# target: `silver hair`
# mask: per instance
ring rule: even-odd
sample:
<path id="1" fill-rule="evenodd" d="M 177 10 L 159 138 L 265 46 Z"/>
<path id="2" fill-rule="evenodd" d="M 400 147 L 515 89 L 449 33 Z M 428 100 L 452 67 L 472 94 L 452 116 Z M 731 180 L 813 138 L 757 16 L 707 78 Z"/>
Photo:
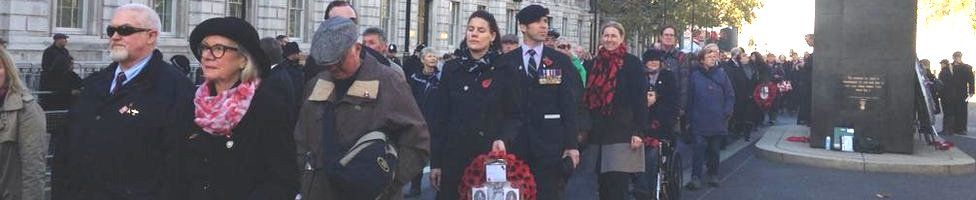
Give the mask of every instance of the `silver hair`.
<path id="1" fill-rule="evenodd" d="M 421 50 L 421 52 L 420 57 L 422 58 L 427 54 L 432 54 L 436 57 L 438 56 L 436 50 L 435 52 L 434 48 L 428 47 Z"/>
<path id="2" fill-rule="evenodd" d="M 143 15 L 143 18 L 139 21 L 144 25 L 148 25 L 150 29 L 158 31 L 161 29 L 161 20 L 158 13 L 153 9 L 143 4 L 137 3 L 131 3 L 120 6 L 113 11 L 117 12 L 125 10 L 131 11 L 135 11 Z"/>

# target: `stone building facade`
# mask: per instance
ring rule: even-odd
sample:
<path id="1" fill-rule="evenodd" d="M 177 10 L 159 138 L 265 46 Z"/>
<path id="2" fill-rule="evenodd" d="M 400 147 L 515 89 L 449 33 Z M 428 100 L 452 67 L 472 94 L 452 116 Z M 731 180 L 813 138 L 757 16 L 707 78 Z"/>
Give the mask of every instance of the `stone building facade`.
<path id="1" fill-rule="evenodd" d="M 332 0 L 5 0 L 0 5 L 0 37 L 9 40 L 8 49 L 21 68 L 37 67 L 40 63 L 43 50 L 52 43 L 51 36 L 55 33 L 63 33 L 70 36 L 67 47 L 80 66 L 102 67 L 110 62 L 107 49 L 108 37 L 104 31 L 109 22 L 114 8 L 131 2 L 145 4 L 159 11 L 163 25 L 158 46 L 167 58 L 179 54 L 190 56 L 186 38 L 197 23 L 212 17 L 233 16 L 244 18 L 255 26 L 262 37 L 274 37 L 278 35 L 289 35 L 292 41 L 297 41 L 306 53 L 313 33 L 323 19 L 326 6 Z M 351 0 L 358 13 L 362 29 L 370 27 L 380 27 L 386 30 L 390 43 L 396 44 L 401 50 L 412 49 L 419 43 L 424 43 L 442 53 L 451 52 L 464 37 L 466 20 L 470 13 L 479 9 L 487 10 L 495 15 L 503 34 L 516 33 L 515 13 L 521 8 L 531 4 L 542 4 L 551 9 L 551 27 L 558 29 L 562 34 L 562 39 L 590 49 L 592 44 L 593 17 L 588 0 L 408 0 L 373 0 Z M 409 48 L 404 48 L 409 37 Z"/>

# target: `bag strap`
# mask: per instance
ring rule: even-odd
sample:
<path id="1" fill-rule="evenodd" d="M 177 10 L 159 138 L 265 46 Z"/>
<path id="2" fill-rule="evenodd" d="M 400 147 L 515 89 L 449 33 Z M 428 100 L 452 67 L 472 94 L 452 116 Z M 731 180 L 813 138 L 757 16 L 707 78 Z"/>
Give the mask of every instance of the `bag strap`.
<path id="1" fill-rule="evenodd" d="M 363 135 L 365 136 L 360 137 L 347 154 L 340 159 L 339 162 L 340 165 L 344 166 L 350 162 L 354 157 L 364 149 L 369 146 L 369 142 L 377 140 L 381 141 L 388 142 L 387 137 L 384 133 L 378 131 L 374 131 Z M 398 156 L 396 151 L 390 145 L 386 145 L 384 148 L 395 156 Z"/>

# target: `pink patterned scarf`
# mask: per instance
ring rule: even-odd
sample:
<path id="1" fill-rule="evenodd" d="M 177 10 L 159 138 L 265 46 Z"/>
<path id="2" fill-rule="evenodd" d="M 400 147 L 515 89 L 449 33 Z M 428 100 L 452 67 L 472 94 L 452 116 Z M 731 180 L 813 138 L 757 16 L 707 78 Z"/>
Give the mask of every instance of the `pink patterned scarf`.
<path id="1" fill-rule="evenodd" d="M 256 79 L 252 81 L 239 84 L 237 87 L 220 92 L 215 96 L 210 96 L 210 81 L 204 82 L 197 90 L 193 101 L 195 106 L 195 117 L 194 122 L 205 131 L 213 135 L 229 137 L 232 135 L 231 131 L 240 121 L 249 108 L 252 99 L 260 81 Z"/>

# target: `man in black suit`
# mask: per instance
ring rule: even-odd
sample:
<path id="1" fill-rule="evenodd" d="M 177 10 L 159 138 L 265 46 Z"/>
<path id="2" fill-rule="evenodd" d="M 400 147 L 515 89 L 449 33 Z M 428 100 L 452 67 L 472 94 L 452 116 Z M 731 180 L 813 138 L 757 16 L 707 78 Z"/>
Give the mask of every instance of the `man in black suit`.
<path id="1" fill-rule="evenodd" d="M 962 62 L 962 55 L 960 51 L 953 54 L 953 63 L 948 67 L 942 69 L 939 78 L 943 83 L 943 87 L 942 100 L 944 113 L 943 130 L 944 134 L 954 134 L 967 135 L 967 130 L 968 108 L 966 100 L 974 94 L 974 75 L 971 66 Z"/>
<path id="2" fill-rule="evenodd" d="M 104 69 L 88 77 L 78 100 L 70 110 L 68 131 L 57 141 L 55 157 L 53 164 L 52 199 L 173 199 L 175 184 L 175 164 L 184 132 L 193 123 L 193 85 L 181 71 L 164 61 L 162 53 L 155 48 L 159 32 L 159 18 L 154 10 L 142 4 L 128 4 L 116 8 L 107 29 L 111 57 L 114 62 Z"/>
<path id="3" fill-rule="evenodd" d="M 562 195 L 568 176 L 579 162 L 579 156 L 577 135 L 578 89 L 582 87 L 579 75 L 568 56 L 544 45 L 548 32 L 548 9 L 538 5 L 531 5 L 520 10 L 516 16 L 519 23 L 519 30 L 524 34 L 522 46 L 502 56 L 502 67 L 511 67 L 519 73 L 518 80 L 521 99 L 521 106 L 524 110 L 526 120 L 512 148 L 519 157 L 525 159 L 531 168 L 538 187 L 538 199 L 564 199 Z"/>

